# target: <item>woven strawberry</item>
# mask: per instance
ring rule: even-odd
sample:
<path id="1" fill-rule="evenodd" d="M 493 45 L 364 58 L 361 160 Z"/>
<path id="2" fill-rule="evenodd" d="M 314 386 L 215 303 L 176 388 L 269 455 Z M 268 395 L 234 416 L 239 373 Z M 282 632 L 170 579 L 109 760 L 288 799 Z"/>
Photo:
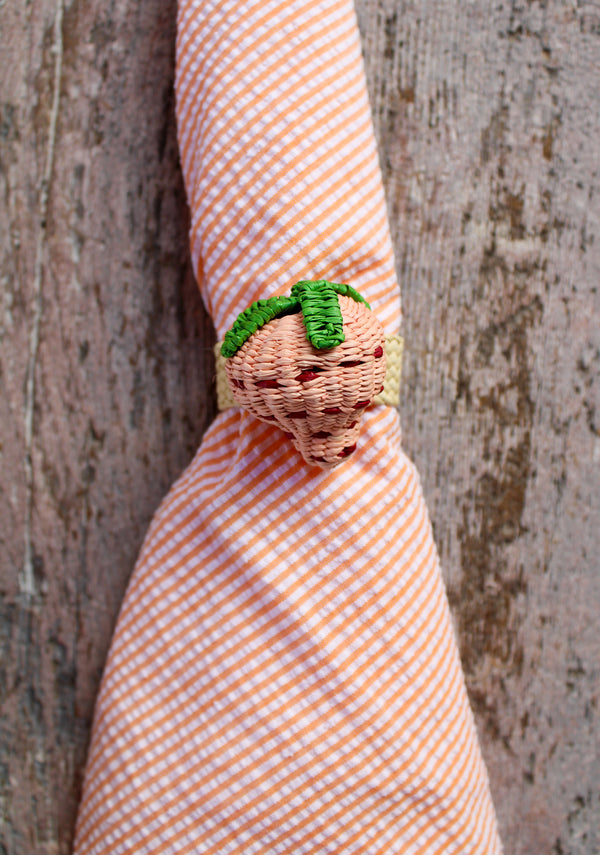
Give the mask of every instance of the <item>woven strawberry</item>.
<path id="1" fill-rule="evenodd" d="M 362 414 L 383 387 L 386 370 L 383 328 L 364 299 L 351 286 L 321 281 L 300 281 L 293 286 L 290 297 L 275 297 L 255 302 L 240 315 L 226 336 L 221 351 L 226 360 L 226 373 L 236 403 L 263 421 L 278 424 L 308 463 L 326 468 L 338 465 L 356 449 Z"/>

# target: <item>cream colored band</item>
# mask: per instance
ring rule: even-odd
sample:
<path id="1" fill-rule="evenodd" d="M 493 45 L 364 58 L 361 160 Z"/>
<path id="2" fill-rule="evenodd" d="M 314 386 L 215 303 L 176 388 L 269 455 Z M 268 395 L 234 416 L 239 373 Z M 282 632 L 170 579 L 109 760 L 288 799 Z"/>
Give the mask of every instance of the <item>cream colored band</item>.
<path id="1" fill-rule="evenodd" d="M 386 405 L 398 408 L 399 401 L 403 348 L 403 339 L 399 336 L 386 336 L 384 348 L 386 360 L 386 372 L 383 391 L 373 398 L 373 403 L 377 405 Z M 221 343 L 217 343 L 214 349 L 216 365 L 216 382 L 218 409 L 222 411 L 237 406 L 228 383 L 225 370 L 225 358 L 221 353 Z"/>

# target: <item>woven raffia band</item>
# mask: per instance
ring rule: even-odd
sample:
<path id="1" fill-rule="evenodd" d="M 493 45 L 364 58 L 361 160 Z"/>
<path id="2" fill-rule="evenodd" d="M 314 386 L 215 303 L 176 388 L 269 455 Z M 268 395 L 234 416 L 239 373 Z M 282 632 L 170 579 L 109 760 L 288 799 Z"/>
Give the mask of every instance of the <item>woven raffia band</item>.
<path id="1" fill-rule="evenodd" d="M 320 280 L 296 282 L 289 296 L 278 296 L 255 302 L 240 314 L 216 351 L 219 409 L 239 405 L 261 420 L 276 424 L 292 442 L 308 463 L 326 468 L 337 465 L 356 450 L 363 412 L 373 404 L 398 405 L 402 340 L 398 337 L 386 338 L 382 326 L 362 296 L 349 285 Z"/>

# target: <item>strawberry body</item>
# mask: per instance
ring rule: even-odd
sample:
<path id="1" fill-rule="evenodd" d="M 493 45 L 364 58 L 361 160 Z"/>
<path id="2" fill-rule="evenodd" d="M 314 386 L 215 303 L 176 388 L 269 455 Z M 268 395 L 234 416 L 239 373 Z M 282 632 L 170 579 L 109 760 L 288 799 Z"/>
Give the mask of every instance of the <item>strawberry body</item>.
<path id="1" fill-rule="evenodd" d="M 332 348 L 318 349 L 307 340 L 306 329 L 301 314 L 293 314 L 273 319 L 257 330 L 233 356 L 226 360 L 226 372 L 235 401 L 261 420 L 279 425 L 308 463 L 325 468 L 336 466 L 355 451 L 358 440 L 362 414 L 382 388 L 386 370 L 384 351 L 384 332 L 381 324 L 366 305 L 348 297 L 339 296 L 339 304 L 343 320 L 344 341 Z"/>

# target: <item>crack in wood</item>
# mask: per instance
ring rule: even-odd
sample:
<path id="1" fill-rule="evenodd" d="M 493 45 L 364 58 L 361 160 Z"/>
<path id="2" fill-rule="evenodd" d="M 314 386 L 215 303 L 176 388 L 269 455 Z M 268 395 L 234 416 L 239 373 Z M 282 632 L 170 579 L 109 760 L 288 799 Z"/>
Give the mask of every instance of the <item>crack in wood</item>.
<path id="1" fill-rule="evenodd" d="M 33 423 L 36 391 L 35 380 L 43 307 L 43 257 L 46 244 L 49 191 L 53 169 L 62 75 L 63 49 L 62 25 L 63 21 L 64 0 L 57 0 L 55 17 L 53 50 L 55 55 L 53 90 L 53 97 L 49 122 L 49 135 L 45 169 L 40 188 L 39 223 L 37 235 L 33 290 L 34 315 L 29 340 L 29 350 L 27 366 L 24 413 L 25 429 L 25 443 L 24 464 L 26 493 L 25 502 L 24 537 L 24 555 L 23 568 L 19 580 L 19 592 L 28 600 L 32 599 L 36 594 L 34 571 L 32 533 L 32 521 L 34 494 L 33 451 Z"/>

